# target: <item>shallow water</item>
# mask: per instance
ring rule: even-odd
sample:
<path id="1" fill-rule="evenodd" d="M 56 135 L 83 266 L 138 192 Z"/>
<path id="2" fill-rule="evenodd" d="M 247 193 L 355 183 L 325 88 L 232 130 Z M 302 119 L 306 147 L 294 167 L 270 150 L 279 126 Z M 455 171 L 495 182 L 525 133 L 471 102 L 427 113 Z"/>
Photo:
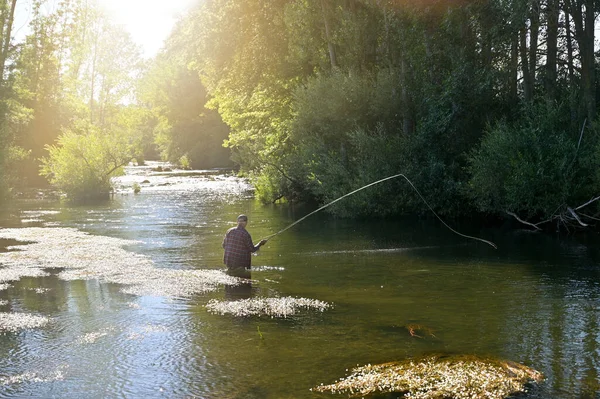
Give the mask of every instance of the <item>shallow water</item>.
<path id="1" fill-rule="evenodd" d="M 0 397 L 79 398 L 325 398 L 333 395 L 312 393 L 309 389 L 322 383 L 329 384 L 346 375 L 354 365 L 381 363 L 434 352 L 491 355 L 526 364 L 544 373 L 547 379 L 527 396 L 533 398 L 598 398 L 600 389 L 600 270 L 597 240 L 585 242 L 522 231 L 475 230 L 466 226 L 455 226 L 459 231 L 494 241 L 499 248 L 458 237 L 435 221 L 344 221 L 317 214 L 269 241 L 254 259 L 253 286 L 216 285 L 209 290 L 172 290 L 203 270 L 222 270 L 221 238 L 240 212 L 250 215 L 249 229 L 255 241 L 282 229 L 311 210 L 259 205 L 246 184 L 229 176 L 167 173 L 151 174 L 148 168 L 135 168 L 119 182 L 123 189 L 108 203 L 74 207 L 52 200 L 19 200 L 0 210 L 0 227 L 25 229 L 46 228 L 48 242 L 73 228 L 75 241 L 87 233 L 93 240 L 82 254 L 62 242 L 54 255 L 44 246 L 44 257 L 34 251 L 35 246 L 14 246 L 14 240 L 0 239 L 0 248 L 9 246 L 17 269 L 34 258 L 43 274 L 4 281 L 7 265 L 0 269 L 0 314 L 23 315 L 23 321 L 40 323 L 0 332 Z M 285 318 L 262 316 L 241 317 L 210 312 L 207 303 L 249 298 L 308 298 L 332 304 L 328 309 L 301 309 Z M 153 294 L 118 283 L 135 277 L 138 265 L 160 281 L 146 287 L 170 288 Z M 81 265 L 77 279 L 66 278 L 76 256 Z M 92 276 L 98 259 L 111 268 Z M 414 336 L 409 333 L 411 323 L 424 327 Z M 135 196 L 130 188 L 137 181 L 143 190 Z M 124 247 L 109 239 L 125 240 Z M 124 271 L 119 278 L 114 268 Z"/>

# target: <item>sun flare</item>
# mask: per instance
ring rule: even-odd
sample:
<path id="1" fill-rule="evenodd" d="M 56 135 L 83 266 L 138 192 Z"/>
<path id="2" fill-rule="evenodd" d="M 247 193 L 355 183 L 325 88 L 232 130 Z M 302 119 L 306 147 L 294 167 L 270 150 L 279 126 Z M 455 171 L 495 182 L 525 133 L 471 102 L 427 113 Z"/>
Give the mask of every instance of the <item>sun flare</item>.
<path id="1" fill-rule="evenodd" d="M 178 18 L 193 2 L 193 0 L 178 0 L 162 1 L 154 0 L 150 1 L 144 0 L 99 0 L 99 4 L 106 10 L 116 23 L 124 26 L 127 31 L 131 34 L 133 41 L 142 46 L 144 57 L 150 57 L 154 55 L 159 51 Z"/>

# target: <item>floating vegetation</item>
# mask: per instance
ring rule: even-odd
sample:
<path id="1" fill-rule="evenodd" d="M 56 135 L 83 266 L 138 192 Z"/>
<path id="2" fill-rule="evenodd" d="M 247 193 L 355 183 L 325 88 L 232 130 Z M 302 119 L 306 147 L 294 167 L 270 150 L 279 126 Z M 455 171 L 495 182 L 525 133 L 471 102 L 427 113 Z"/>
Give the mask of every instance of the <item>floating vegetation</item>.
<path id="1" fill-rule="evenodd" d="M 429 356 L 419 359 L 358 367 L 352 370 L 352 374 L 331 385 L 321 385 L 311 390 L 318 392 L 345 393 L 350 397 L 361 397 L 368 395 L 386 393 L 403 393 L 405 398 L 420 399 L 484 399 L 502 399 L 514 394 L 526 392 L 528 383 L 541 381 L 544 377 L 538 371 L 517 363 L 502 360 L 463 355 L 454 356 Z"/>
<path id="2" fill-rule="evenodd" d="M 46 382 L 59 381 L 64 380 L 64 370 L 69 366 L 63 365 L 65 366 L 60 366 L 55 370 L 51 372 L 46 373 L 34 372 L 28 372 L 16 375 L 0 377 L 0 386 L 4 386 L 8 385 L 19 384 L 26 382 Z"/>
<path id="3" fill-rule="evenodd" d="M 143 331 L 147 333 L 161 333 L 168 332 L 169 330 L 167 326 L 163 325 L 146 324 L 148 325 L 144 326 Z"/>
<path id="4" fill-rule="evenodd" d="M 50 275 L 43 269 L 54 268 L 64 269 L 57 276 L 64 280 L 81 280 L 98 279 L 105 282 L 125 285 L 124 292 L 135 295 L 147 295 L 173 297 L 189 297 L 195 294 L 213 291 L 224 285 L 240 285 L 244 280 L 228 275 L 220 270 L 177 270 L 157 268 L 150 258 L 122 249 L 125 246 L 135 244 L 135 241 L 125 240 L 102 236 L 95 236 L 70 228 L 22 228 L 20 229 L 0 229 L 0 238 L 9 238 L 27 242 L 19 246 L 20 251 L 12 251 L 0 253 L 0 279 L 0 283 L 16 281 L 24 277 L 37 277 Z M 0 289 L 9 288 L 0 284 Z"/>
<path id="5" fill-rule="evenodd" d="M 92 344 L 99 340 L 99 339 L 108 335 L 109 331 L 112 331 L 112 329 L 103 329 L 105 330 L 94 332 L 88 333 L 83 336 L 79 338 L 78 342 L 82 344 Z"/>
<path id="6" fill-rule="evenodd" d="M 144 338 L 144 335 L 141 334 L 136 332 L 132 332 L 128 334 L 127 339 L 130 340 L 140 340 Z"/>
<path id="7" fill-rule="evenodd" d="M 43 294 L 49 292 L 50 290 L 50 288 L 43 288 L 40 287 L 36 288 L 29 288 L 30 291 L 33 291 L 39 294 Z"/>
<path id="8" fill-rule="evenodd" d="M 49 321 L 47 317 L 40 316 L 24 313 L 10 313 L 0 312 L 0 331 L 8 331 L 15 332 L 24 329 L 29 329 L 42 327 L 46 325 Z"/>
<path id="9" fill-rule="evenodd" d="M 236 286 L 247 283 L 247 280 L 227 275 L 223 270 L 178 270 L 157 268 L 150 258 L 122 249 L 137 242 L 102 236 L 94 236 L 72 228 L 23 228 L 19 229 L 0 229 L 0 238 L 8 238 L 23 241 L 23 245 L 19 245 L 20 251 L 0 252 L 0 289 L 5 282 L 16 281 L 23 277 L 36 277 L 50 275 L 44 270 L 55 268 L 61 269 L 58 277 L 64 281 L 97 279 L 104 282 L 123 285 L 123 292 L 134 295 L 161 296 L 175 298 L 184 298 L 199 294 L 217 290 L 220 286 Z M 212 312 L 239 316 L 266 315 L 273 317 L 285 317 L 293 315 L 300 309 L 315 309 L 322 312 L 331 306 L 327 303 L 311 299 L 310 298 L 254 298 L 243 301 L 221 303 L 212 301 L 206 306 Z"/>
<path id="10" fill-rule="evenodd" d="M 0 268 L 0 289 L 6 289 L 10 287 L 10 285 L 5 283 L 19 280 L 23 277 L 45 277 L 50 275 L 41 269 L 28 267 L 26 265 L 22 265 L 24 266 L 19 268 L 13 267 Z M 0 253 L 0 259 L 2 259 L 4 255 L 12 254 L 18 252 L 12 252 L 10 253 Z"/>
<path id="11" fill-rule="evenodd" d="M 208 302 L 206 306 L 207 310 L 212 313 L 224 315 L 229 314 L 239 317 L 252 316 L 270 316 L 271 318 L 280 317 L 286 318 L 295 314 L 301 309 L 313 309 L 322 312 L 330 308 L 331 304 L 318 300 L 303 298 L 286 297 L 276 298 L 265 298 L 258 297 L 254 298 L 250 298 L 234 301 L 221 301 L 213 299 Z"/>

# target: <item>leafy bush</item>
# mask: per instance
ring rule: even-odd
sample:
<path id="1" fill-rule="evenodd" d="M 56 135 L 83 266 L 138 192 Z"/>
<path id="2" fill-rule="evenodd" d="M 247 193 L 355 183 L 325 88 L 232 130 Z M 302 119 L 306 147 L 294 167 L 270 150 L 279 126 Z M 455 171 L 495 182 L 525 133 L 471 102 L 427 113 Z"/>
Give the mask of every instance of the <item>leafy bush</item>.
<path id="1" fill-rule="evenodd" d="M 290 140 L 293 145 L 293 153 L 281 163 L 290 179 L 279 180 L 288 187 L 277 191 L 288 197 L 304 192 L 324 203 L 331 201 L 361 186 L 398 172 L 395 167 L 397 160 L 395 155 L 399 141 L 398 133 L 393 128 L 397 121 L 398 97 L 392 83 L 396 79 L 397 71 L 386 70 L 374 75 L 337 71 L 312 78 L 295 91 L 294 118 L 291 124 Z M 373 202 L 375 190 L 351 196 L 330 209 L 335 213 L 341 215 L 374 213 L 374 209 L 364 205 Z M 387 214 L 390 208 L 383 204 L 379 210 Z M 274 169 L 266 172 L 282 173 Z M 290 188 L 297 188 L 302 187 L 290 192 Z"/>
<path id="2" fill-rule="evenodd" d="M 339 72 L 317 77 L 296 92 L 296 117 L 294 121 L 292 138 L 296 143 L 296 155 L 308 172 L 304 180 L 306 189 L 322 203 L 326 203 L 360 187 L 389 176 L 402 173 L 417 187 L 436 210 L 446 214 L 464 212 L 460 207 L 461 189 L 461 178 L 465 179 L 463 169 L 465 161 L 460 156 L 466 145 L 457 146 L 455 130 L 450 131 L 451 121 L 438 118 L 438 113 L 421 119 L 415 132 L 407 134 L 401 130 L 402 108 L 410 106 L 402 103 L 397 70 L 387 69 L 371 76 Z M 404 179 L 400 178 L 362 191 L 334 205 L 329 209 L 334 213 L 342 216 L 361 215 L 375 215 L 382 216 L 415 212 L 429 212 L 422 200 Z"/>
<path id="3" fill-rule="evenodd" d="M 71 200 L 78 200 L 107 197 L 111 189 L 111 177 L 121 175 L 123 166 L 127 164 L 133 157 L 134 150 L 127 137 L 114 132 L 100 132 L 92 126 L 87 125 L 79 127 L 78 131 L 67 130 L 60 135 L 57 145 L 46 146 L 49 156 L 42 159 L 41 174 L 47 177 L 52 185 L 66 193 Z"/>
<path id="4" fill-rule="evenodd" d="M 593 175 L 584 170 L 595 165 L 594 154 L 593 135 L 585 139 L 578 150 L 579 134 L 571 133 L 564 127 L 568 125 L 568 113 L 558 107 L 546 106 L 536 106 L 528 110 L 522 118 L 513 123 L 502 121 L 490 128 L 479 146 L 469 155 L 469 171 L 471 176 L 468 191 L 480 210 L 488 212 L 496 212 L 507 211 L 521 214 L 526 217 L 538 217 L 545 218 L 556 212 L 561 206 L 589 195 L 594 185 L 582 180 L 583 176 Z"/>
<path id="5" fill-rule="evenodd" d="M 180 157 L 178 162 L 178 166 L 183 169 L 191 169 L 190 165 L 190 161 L 187 155 L 184 155 Z"/>

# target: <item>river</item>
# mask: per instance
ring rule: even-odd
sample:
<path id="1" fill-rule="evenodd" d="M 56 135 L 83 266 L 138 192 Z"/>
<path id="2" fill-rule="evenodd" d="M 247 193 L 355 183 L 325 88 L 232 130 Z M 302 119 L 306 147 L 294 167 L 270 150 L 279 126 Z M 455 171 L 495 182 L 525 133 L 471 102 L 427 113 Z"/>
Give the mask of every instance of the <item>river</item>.
<path id="1" fill-rule="evenodd" d="M 499 249 L 454 234 L 434 219 L 338 220 L 320 212 L 270 240 L 253 259 L 253 283 L 250 291 L 217 285 L 202 291 L 182 280 L 203 270 L 223 270 L 221 240 L 240 212 L 249 215 L 248 229 L 256 241 L 284 228 L 311 210 L 288 206 L 263 206 L 253 198 L 251 186 L 231 176 L 209 173 L 154 172 L 148 167 L 133 167 L 117 182 L 120 188 L 108 203 L 75 206 L 53 199 L 17 199 L 0 210 L 0 232 L 35 234 L 47 246 L 18 245 L 5 238 L 0 244 L 9 247 L 15 268 L 43 260 L 43 267 L 31 267 L 17 282 L 3 275 L 9 268 L 0 267 L 0 314 L 36 317 L 44 322 L 27 328 L 5 328 L 0 334 L 0 398 L 179 398 L 282 399 L 325 398 L 333 395 L 312 393 L 309 388 L 334 382 L 358 365 L 382 363 L 430 353 L 490 355 L 522 363 L 543 373 L 546 379 L 526 396 L 532 398 L 575 399 L 600 397 L 600 267 L 597 240 L 534 233 L 524 230 L 480 229 L 457 225 L 457 230 L 495 242 Z M 208 302 L 247 298 L 309 298 L 331 305 L 325 309 L 303 309 L 286 317 L 224 315 L 207 311 Z M 137 271 L 155 272 L 159 283 L 131 285 Z M 133 194 L 132 183 L 141 185 L 141 193 Z"/>

